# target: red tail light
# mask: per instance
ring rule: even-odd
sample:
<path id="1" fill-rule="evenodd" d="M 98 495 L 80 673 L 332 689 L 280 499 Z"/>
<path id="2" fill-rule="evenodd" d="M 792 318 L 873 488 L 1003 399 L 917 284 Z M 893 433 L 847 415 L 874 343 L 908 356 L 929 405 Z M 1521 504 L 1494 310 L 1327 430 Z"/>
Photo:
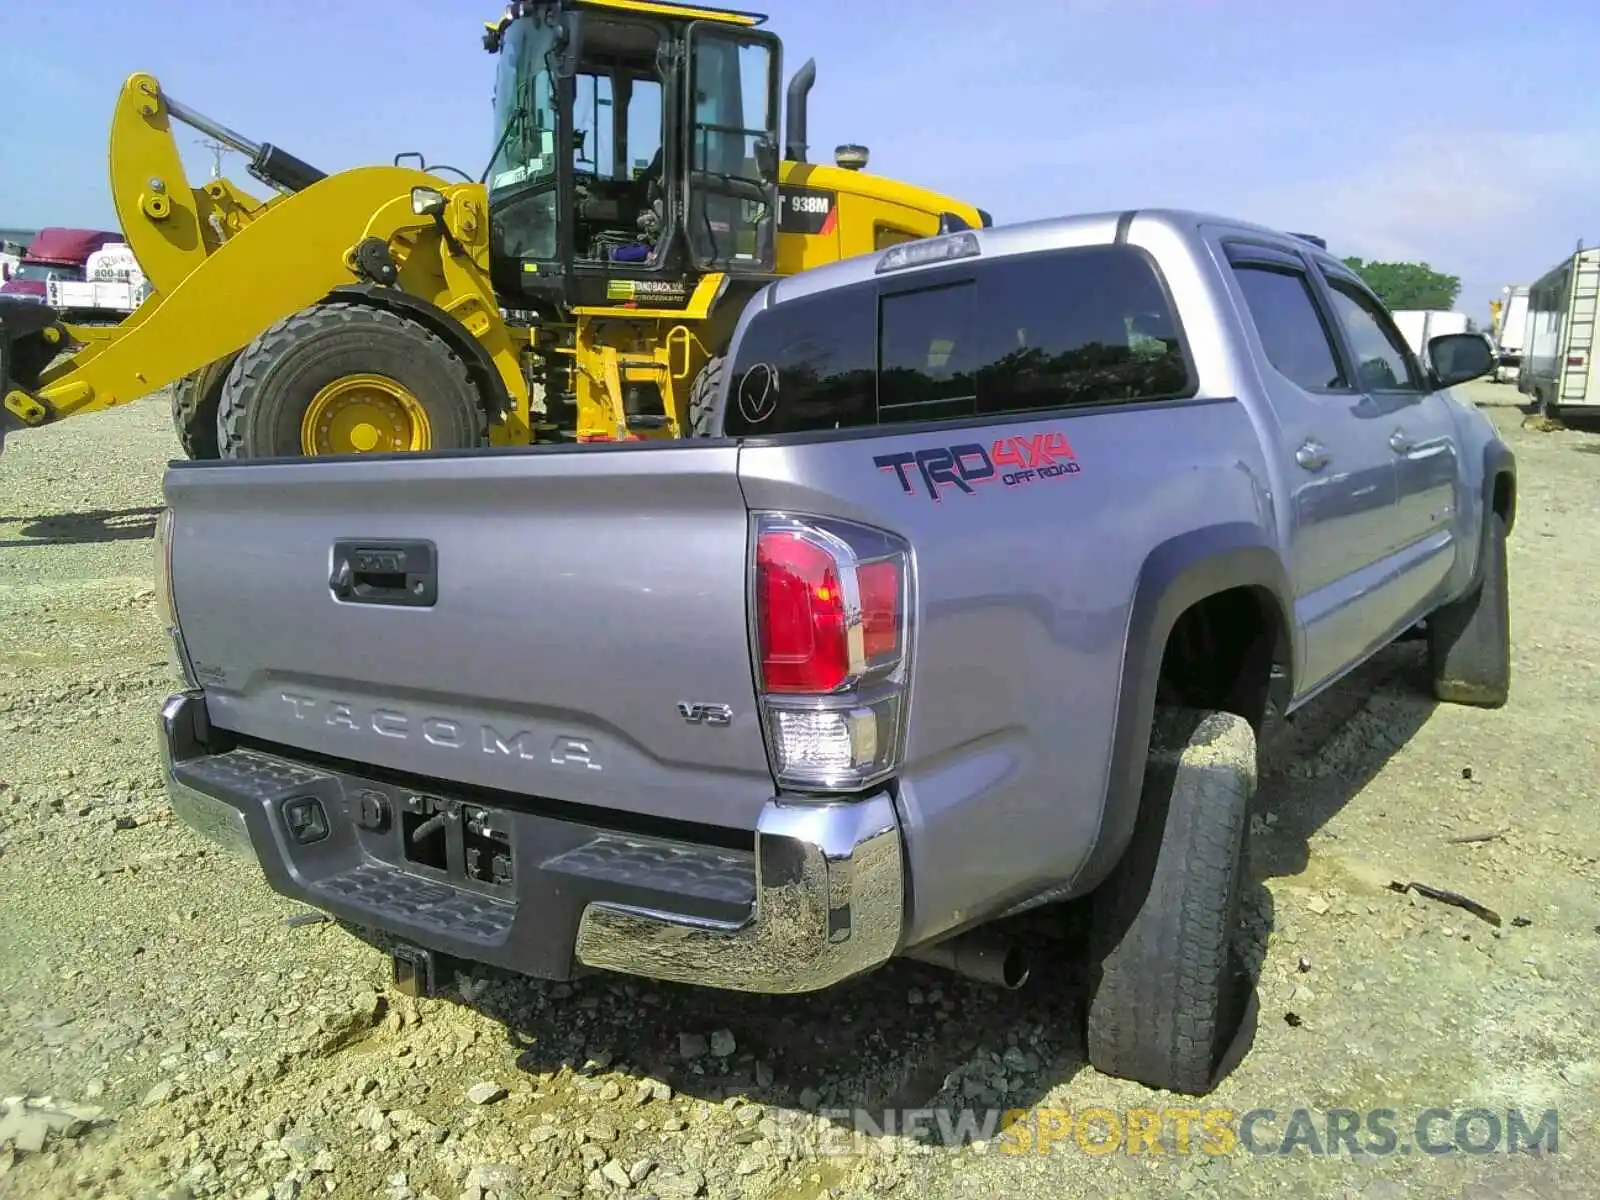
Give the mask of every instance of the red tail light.
<path id="1" fill-rule="evenodd" d="M 865 564 L 857 572 L 860 600 L 865 658 L 871 663 L 898 651 L 902 626 L 901 613 L 902 595 L 900 562 L 889 560 Z"/>
<path id="2" fill-rule="evenodd" d="M 843 595 L 837 565 L 831 554 L 794 531 L 771 531 L 759 536 L 757 552 L 757 607 L 763 691 L 790 693 L 824 693 L 833 691 L 848 678 L 850 668 Z"/>
<path id="3" fill-rule="evenodd" d="M 804 520 L 766 513 L 758 517 L 754 563 L 754 647 L 765 722 L 779 783 L 815 790 L 849 790 L 881 777 L 897 763 L 903 693 L 907 677 L 910 550 L 902 540 L 878 530 L 838 521 Z"/>
<path id="4" fill-rule="evenodd" d="M 898 653 L 903 624 L 901 615 L 903 560 L 901 556 L 860 564 L 851 545 L 823 532 L 794 528 L 765 529 L 758 535 L 756 559 L 756 605 L 762 687 L 768 693 L 828 694 Z"/>

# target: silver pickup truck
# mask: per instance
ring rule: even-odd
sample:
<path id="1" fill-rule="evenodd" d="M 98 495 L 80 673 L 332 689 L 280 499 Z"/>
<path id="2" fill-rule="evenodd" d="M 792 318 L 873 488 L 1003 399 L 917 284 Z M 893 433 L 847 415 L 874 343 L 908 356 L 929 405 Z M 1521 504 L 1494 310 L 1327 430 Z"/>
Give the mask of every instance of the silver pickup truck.
<path id="1" fill-rule="evenodd" d="M 1262 724 L 1303 704 L 1399 636 L 1425 636 L 1439 698 L 1494 707 L 1510 688 L 1506 540 L 1515 516 L 1515 463 L 1486 418 L 1447 389 L 1490 368 L 1481 337 L 1435 338 L 1424 370 L 1370 290 L 1312 239 L 1201 214 L 1140 210 L 946 234 L 771 283 L 742 316 L 723 360 L 708 437 L 617 445 L 172 465 L 165 478 L 161 592 L 185 686 L 159 714 L 174 809 L 192 826 L 254 858 L 274 889 L 332 914 L 391 950 L 403 986 L 428 988 L 445 964 L 477 961 L 552 980 L 595 969 L 771 994 L 821 989 L 907 954 L 1016 987 L 1029 971 L 1024 948 L 995 939 L 997 917 L 1087 896 L 1092 929 L 1086 1031 L 1089 1060 L 1101 1071 L 1192 1094 L 1209 1091 L 1241 997 L 1230 953 Z"/>

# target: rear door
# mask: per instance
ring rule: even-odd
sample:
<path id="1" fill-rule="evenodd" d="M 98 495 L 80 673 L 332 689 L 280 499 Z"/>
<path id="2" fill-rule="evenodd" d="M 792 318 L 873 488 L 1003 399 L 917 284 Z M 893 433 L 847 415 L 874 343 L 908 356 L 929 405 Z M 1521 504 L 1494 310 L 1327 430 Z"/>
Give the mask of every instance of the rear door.
<path id="1" fill-rule="evenodd" d="M 1306 655 L 1297 675 L 1310 689 L 1368 650 L 1374 625 L 1384 623 L 1383 564 L 1393 549 L 1397 478 L 1387 423 L 1355 386 L 1338 346 L 1331 312 L 1322 301 L 1306 260 L 1275 245 L 1231 237 L 1222 243 L 1267 393 L 1279 422 L 1276 432 L 1284 461 L 1292 515 L 1289 563 Z"/>

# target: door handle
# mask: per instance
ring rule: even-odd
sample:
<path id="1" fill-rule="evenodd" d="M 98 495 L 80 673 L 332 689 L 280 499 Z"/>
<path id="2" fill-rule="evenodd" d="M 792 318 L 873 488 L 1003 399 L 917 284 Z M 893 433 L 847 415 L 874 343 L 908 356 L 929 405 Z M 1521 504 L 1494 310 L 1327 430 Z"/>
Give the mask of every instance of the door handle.
<path id="1" fill-rule="evenodd" d="M 1295 451 L 1295 459 L 1298 465 L 1310 471 L 1317 471 L 1322 469 L 1329 460 L 1330 456 L 1326 448 L 1314 441 L 1307 441 Z"/>
<path id="2" fill-rule="evenodd" d="M 1389 437 L 1389 445 L 1394 452 L 1401 454 L 1408 453 L 1414 449 L 1416 444 L 1403 430 L 1398 429 Z"/>
<path id="3" fill-rule="evenodd" d="M 328 585 L 337 599 L 345 603 L 423 607 L 434 607 L 438 592 L 437 551 L 430 541 L 363 541 L 339 540 L 333 546 L 333 571 Z"/>

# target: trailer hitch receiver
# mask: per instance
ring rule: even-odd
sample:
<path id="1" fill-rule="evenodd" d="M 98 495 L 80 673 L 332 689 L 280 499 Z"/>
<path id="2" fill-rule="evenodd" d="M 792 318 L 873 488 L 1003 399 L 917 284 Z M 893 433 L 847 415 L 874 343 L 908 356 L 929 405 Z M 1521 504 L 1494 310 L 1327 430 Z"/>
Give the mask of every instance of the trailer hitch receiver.
<path id="1" fill-rule="evenodd" d="M 425 948 L 401 944 L 391 947 L 394 984 L 397 991 L 410 997 L 429 997 L 435 995 L 437 986 L 435 955 Z"/>

